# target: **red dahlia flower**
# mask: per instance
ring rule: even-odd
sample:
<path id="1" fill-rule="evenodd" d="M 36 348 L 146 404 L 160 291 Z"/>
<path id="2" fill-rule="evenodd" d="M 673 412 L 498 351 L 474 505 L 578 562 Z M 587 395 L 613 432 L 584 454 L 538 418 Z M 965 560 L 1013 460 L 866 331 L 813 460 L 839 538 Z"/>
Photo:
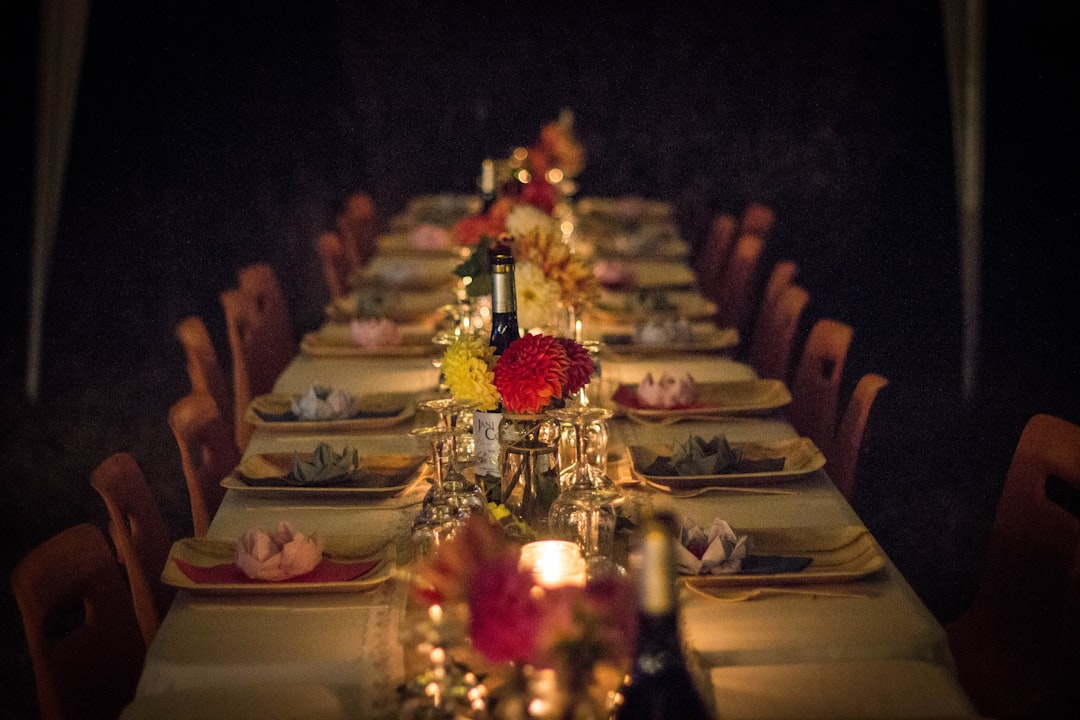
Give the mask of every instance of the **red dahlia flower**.
<path id="1" fill-rule="evenodd" d="M 557 338 L 566 350 L 569 362 L 568 373 L 568 379 L 564 391 L 566 396 L 571 396 L 587 385 L 594 370 L 594 365 L 591 357 L 586 349 L 580 344 L 570 338 Z"/>
<path id="2" fill-rule="evenodd" d="M 536 334 L 524 336 L 511 342 L 494 366 L 494 383 L 501 397 L 506 410 L 513 413 L 538 413 L 548 406 L 553 398 L 562 397 L 568 380 L 569 359 L 566 350 L 556 337 Z"/>

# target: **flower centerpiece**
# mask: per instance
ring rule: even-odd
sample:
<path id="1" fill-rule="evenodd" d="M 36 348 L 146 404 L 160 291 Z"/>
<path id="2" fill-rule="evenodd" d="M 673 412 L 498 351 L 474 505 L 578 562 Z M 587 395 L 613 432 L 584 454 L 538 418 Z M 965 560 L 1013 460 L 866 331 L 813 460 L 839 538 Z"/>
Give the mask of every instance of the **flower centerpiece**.
<path id="1" fill-rule="evenodd" d="M 554 671 L 560 694 L 553 702 L 551 717 L 579 717 L 584 704 L 606 711 L 632 657 L 637 627 L 635 587 L 626 577 L 614 576 L 590 581 L 587 585 L 538 586 L 532 573 L 520 567 L 521 548 L 507 537 L 497 524 L 476 515 L 433 555 L 420 561 L 412 587 L 415 596 L 425 603 L 467 607 L 467 635 L 473 649 L 486 661 L 498 665 L 510 662 L 515 670 L 527 673 L 545 669 Z M 522 676 L 511 674 L 510 681 Z"/>

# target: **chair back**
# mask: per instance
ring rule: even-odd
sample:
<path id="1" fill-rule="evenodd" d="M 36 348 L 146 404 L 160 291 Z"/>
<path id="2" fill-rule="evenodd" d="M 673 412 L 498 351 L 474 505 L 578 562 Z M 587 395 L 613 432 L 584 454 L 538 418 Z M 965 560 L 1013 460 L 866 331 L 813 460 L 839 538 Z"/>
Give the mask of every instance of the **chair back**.
<path id="1" fill-rule="evenodd" d="M 231 425 L 234 421 L 234 401 L 217 353 L 204 322 L 200 317 L 193 315 L 183 319 L 175 326 L 175 334 L 184 349 L 187 362 L 187 371 L 193 393 L 209 395 L 215 399 L 222 414 Z"/>
<path id="2" fill-rule="evenodd" d="M 791 286 L 798 273 L 798 265 L 792 261 L 784 260 L 776 263 L 770 273 L 763 292 L 758 312 L 759 318 L 769 311 L 772 304 L 777 301 L 785 289 Z"/>
<path id="3" fill-rule="evenodd" d="M 233 382 L 233 418 L 235 445 L 241 449 L 246 446 L 253 429 L 243 418 L 253 397 L 271 392 L 277 378 L 289 363 L 294 352 L 291 340 L 286 344 L 282 337 L 280 329 L 272 318 L 260 310 L 254 298 L 237 288 L 221 292 L 220 299 L 224 311 L 232 360 Z"/>
<path id="4" fill-rule="evenodd" d="M 738 233 L 738 219 L 733 215 L 726 213 L 719 213 L 712 219 L 705 244 L 696 262 L 698 284 L 703 293 L 708 297 L 713 298 L 719 286 L 727 260 Z"/>
<path id="5" fill-rule="evenodd" d="M 833 456 L 828 458 L 827 471 L 831 479 L 841 493 L 849 502 L 853 501 L 857 488 L 857 474 L 859 460 L 864 448 L 863 442 L 871 411 L 879 392 L 889 384 L 887 379 L 879 374 L 869 373 L 862 376 L 856 385 L 841 418 L 833 444 Z"/>
<path id="6" fill-rule="evenodd" d="M 789 420 L 800 435 L 810 437 L 829 460 L 835 455 L 832 446 L 835 435 L 839 402 L 839 392 L 843 371 L 854 330 L 849 324 L 823 317 L 815 322 L 804 345 L 795 373 L 791 389 L 792 399 L 787 412 Z"/>
<path id="7" fill-rule="evenodd" d="M 775 212 L 768 206 L 761 203 L 751 203 L 744 210 L 741 220 L 741 232 L 756 235 L 767 240 L 771 235 L 775 225 Z"/>
<path id="8" fill-rule="evenodd" d="M 323 278 L 332 300 L 343 297 L 350 291 L 349 278 L 357 266 L 353 265 L 346 255 L 342 238 L 337 232 L 327 231 L 317 236 L 315 244 Z"/>
<path id="9" fill-rule="evenodd" d="M 42 720 L 114 720 L 133 697 L 145 656 L 145 648 L 123 578 L 101 529 L 91 524 L 81 524 L 58 533 L 31 550 L 15 567 L 11 576 L 13 592 L 23 621 Z"/>
<path id="10" fill-rule="evenodd" d="M 145 477 L 134 458 L 126 453 L 116 453 L 105 460 L 91 473 L 90 484 L 102 497 L 110 517 L 109 532 L 119 560 L 126 570 L 135 612 L 146 646 L 149 646 L 175 594 L 175 590 L 160 581 L 160 575 L 166 564 L 170 549 L 170 538 L 164 521 L 147 484 Z"/>
<path id="11" fill-rule="evenodd" d="M 378 215 L 374 201 L 368 193 L 359 192 L 348 195 L 336 219 L 336 228 L 338 235 L 342 238 L 345 257 L 352 268 L 361 267 L 371 260 L 376 251 L 378 230 Z"/>
<path id="12" fill-rule="evenodd" d="M 995 717 L 1059 717 L 1048 711 L 1059 697 L 1067 697 L 1076 684 L 1080 660 L 1080 526 L 1080 426 L 1050 415 L 1038 414 L 1028 420 L 1013 454 L 996 510 L 972 607 L 946 627 L 962 684 L 980 713 Z"/>
<path id="13" fill-rule="evenodd" d="M 791 373 L 791 359 L 796 335 L 802 315 L 810 300 L 809 292 L 799 285 L 791 285 L 781 290 L 779 296 L 771 302 L 763 301 L 762 314 L 755 325 L 749 348 L 747 360 L 759 377 L 780 379 L 787 383 Z"/>
<path id="14" fill-rule="evenodd" d="M 199 394 L 190 394 L 181 399 L 170 408 L 168 420 L 180 451 L 183 471 L 190 499 L 194 535 L 204 537 L 225 493 L 219 482 L 239 464 L 240 454 L 232 440 L 231 429 L 225 422 L 211 397 Z"/>
<path id="15" fill-rule="evenodd" d="M 742 234 L 736 242 L 727 261 L 721 282 L 713 299 L 717 305 L 716 323 L 721 327 L 732 327 L 740 330 L 740 336 L 746 332 L 750 321 L 759 271 L 765 243 L 763 239 L 756 235 Z"/>
<path id="16" fill-rule="evenodd" d="M 295 351 L 294 331 L 286 297 L 276 273 L 268 263 L 256 263 L 241 268 L 238 273 L 238 288 L 254 300 L 256 309 L 266 328 L 266 340 L 272 344 L 267 350 L 276 355 L 281 354 L 290 360 Z"/>

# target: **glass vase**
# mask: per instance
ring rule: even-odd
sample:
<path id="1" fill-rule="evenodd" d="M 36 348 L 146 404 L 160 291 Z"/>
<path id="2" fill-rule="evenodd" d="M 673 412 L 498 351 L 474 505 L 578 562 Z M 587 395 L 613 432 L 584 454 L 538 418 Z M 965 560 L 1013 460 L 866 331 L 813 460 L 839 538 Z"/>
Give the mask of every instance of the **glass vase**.
<path id="1" fill-rule="evenodd" d="M 499 425 L 500 467 L 502 502 L 514 516 L 536 530 L 546 530 L 548 514 L 552 503 L 559 493 L 558 426 L 552 419 L 540 414 L 520 414 L 504 413 Z"/>

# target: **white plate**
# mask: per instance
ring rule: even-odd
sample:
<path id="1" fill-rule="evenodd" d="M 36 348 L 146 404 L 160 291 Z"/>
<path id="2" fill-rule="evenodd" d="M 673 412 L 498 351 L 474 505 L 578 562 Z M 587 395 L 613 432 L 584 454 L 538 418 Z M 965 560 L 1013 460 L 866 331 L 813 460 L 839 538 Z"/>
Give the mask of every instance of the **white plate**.
<path id="1" fill-rule="evenodd" d="M 361 536 L 324 536 L 324 554 L 329 560 L 342 562 L 379 561 L 374 568 L 355 580 L 315 582 L 270 582 L 202 583 L 192 580 L 173 562 L 176 557 L 192 565 L 210 567 L 231 562 L 235 557 L 236 540 L 200 538 L 185 538 L 174 543 L 161 577 L 166 584 L 193 592 L 211 594 L 281 594 L 347 592 L 358 592 L 373 589 L 390 578 L 391 564 L 386 557 L 387 547 L 374 547 L 370 538 Z"/>
<path id="2" fill-rule="evenodd" d="M 815 471 L 825 466 L 825 457 L 810 438 L 803 437 L 765 443 L 732 443 L 731 448 L 741 450 L 744 460 L 774 459 L 784 458 L 784 469 L 773 471 L 748 472 L 687 476 L 654 474 L 645 472 L 659 456 L 671 457 L 672 445 L 631 445 L 627 447 L 633 473 L 649 482 L 661 485 L 677 491 L 698 488 L 749 485 L 789 480 Z"/>
<path id="3" fill-rule="evenodd" d="M 411 418 L 416 412 L 416 405 L 412 393 L 370 393 L 357 398 L 357 405 L 362 414 L 346 419 L 325 420 L 269 419 L 265 416 L 278 417 L 291 412 L 291 402 L 294 396 L 289 394 L 272 393 L 255 397 L 245 412 L 244 420 L 253 426 L 281 432 L 343 433 L 391 427 Z"/>
<path id="4" fill-rule="evenodd" d="M 778 379 L 755 379 L 755 380 L 697 383 L 698 398 L 694 405 L 671 408 L 653 408 L 640 406 L 636 400 L 637 384 L 624 384 L 619 386 L 612 398 L 613 402 L 632 419 L 644 422 L 661 422 L 665 424 L 682 419 L 699 419 L 703 417 L 768 413 L 786 406 L 792 401 L 791 393 L 784 382 Z"/>
<path id="5" fill-rule="evenodd" d="M 381 499 L 395 496 L 406 490 L 415 480 L 428 458 L 424 455 L 403 453 L 360 455 L 358 477 L 371 484 L 328 486 L 306 486 L 250 484 L 247 478 L 266 478 L 283 477 L 291 472 L 293 461 L 293 453 L 269 453 L 252 455 L 244 459 L 237 468 L 223 479 L 220 484 L 227 489 L 259 495 L 281 495 L 317 497 L 335 496 L 353 499 Z M 312 453 L 300 453 L 302 457 L 310 458 Z"/>
<path id="6" fill-rule="evenodd" d="M 375 347 L 364 347 L 357 345 L 353 339 L 350 324 L 345 322 L 327 322 L 319 330 L 307 333 L 303 336 L 300 347 L 303 352 L 314 357 L 421 357 L 438 354 L 446 348 L 433 343 L 434 332 L 430 325 L 422 323 L 408 323 L 399 326 L 401 344 Z"/>

